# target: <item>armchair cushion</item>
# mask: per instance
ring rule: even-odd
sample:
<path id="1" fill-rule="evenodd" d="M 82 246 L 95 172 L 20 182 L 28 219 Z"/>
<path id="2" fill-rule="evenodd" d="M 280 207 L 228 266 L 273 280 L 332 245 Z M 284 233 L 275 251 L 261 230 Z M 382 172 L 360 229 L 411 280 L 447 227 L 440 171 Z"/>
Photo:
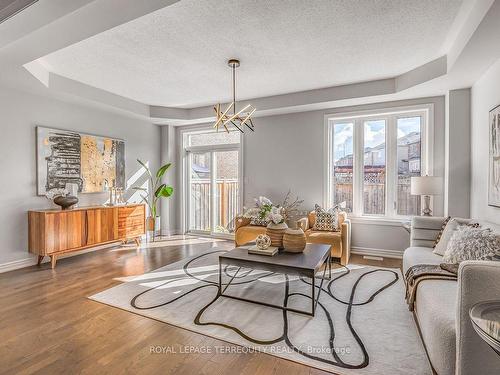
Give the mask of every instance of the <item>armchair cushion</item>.
<path id="1" fill-rule="evenodd" d="M 332 256 L 336 257 L 340 257 L 341 244 L 342 238 L 340 231 L 331 232 L 325 231 L 317 231 L 310 229 L 305 232 L 308 243 L 313 243 L 328 244 L 332 245 Z"/>

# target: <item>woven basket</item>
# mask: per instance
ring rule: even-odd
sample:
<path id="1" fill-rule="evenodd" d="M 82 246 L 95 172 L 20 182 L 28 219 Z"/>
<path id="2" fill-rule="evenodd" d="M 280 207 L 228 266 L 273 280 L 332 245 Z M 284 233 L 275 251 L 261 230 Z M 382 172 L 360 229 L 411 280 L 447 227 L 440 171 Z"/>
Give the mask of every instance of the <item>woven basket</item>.
<path id="1" fill-rule="evenodd" d="M 306 238 L 303 230 L 299 228 L 300 229 L 287 229 L 284 234 L 283 239 L 283 245 L 286 252 L 299 253 L 305 249 L 306 245 Z"/>
<path id="2" fill-rule="evenodd" d="M 288 227 L 285 223 L 278 224 L 270 223 L 266 228 L 266 234 L 270 237 L 271 241 L 271 246 L 275 246 L 279 248 L 283 248 L 283 236 Z"/>

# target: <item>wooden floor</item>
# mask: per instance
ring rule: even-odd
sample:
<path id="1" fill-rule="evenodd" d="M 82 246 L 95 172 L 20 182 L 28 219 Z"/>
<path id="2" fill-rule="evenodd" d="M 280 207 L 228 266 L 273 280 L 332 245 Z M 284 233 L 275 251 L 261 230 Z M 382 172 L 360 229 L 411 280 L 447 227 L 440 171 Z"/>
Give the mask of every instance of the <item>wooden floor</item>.
<path id="1" fill-rule="evenodd" d="M 240 347 L 92 301 L 86 297 L 120 283 L 113 278 L 138 275 L 190 256 L 199 254 L 212 248 L 213 242 L 188 244 L 178 239 L 171 239 L 157 247 L 138 249 L 131 246 L 110 248 L 59 260 L 55 270 L 51 270 L 48 263 L 6 273 L 0 274 L 0 374 L 73 374 L 77 373 L 94 374 L 120 374 L 124 373 L 143 374 L 287 374 L 328 374 L 322 371 L 262 353 L 238 353 Z M 350 257 L 353 263 L 393 267 L 400 267 L 401 260 L 367 261 L 356 255 Z M 212 353 L 184 353 L 188 347 L 211 348 Z M 176 350 L 177 354 L 167 353 L 159 354 L 151 353 L 152 347 L 161 352 L 161 347 Z M 237 352 L 228 354 L 215 353 L 215 347 L 224 347 Z M 223 241 L 214 243 L 221 248 L 231 248 L 232 242 Z"/>

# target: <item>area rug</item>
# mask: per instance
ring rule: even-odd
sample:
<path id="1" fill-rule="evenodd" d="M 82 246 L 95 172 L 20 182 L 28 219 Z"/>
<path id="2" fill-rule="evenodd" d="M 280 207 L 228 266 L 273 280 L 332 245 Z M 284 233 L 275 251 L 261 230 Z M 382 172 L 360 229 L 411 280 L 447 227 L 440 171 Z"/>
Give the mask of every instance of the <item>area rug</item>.
<path id="1" fill-rule="evenodd" d="M 226 250 L 215 250 L 171 264 L 89 297 L 93 300 L 116 307 L 241 346 L 249 351 L 260 351 L 337 374 L 385 374 L 430 374 L 431 371 L 411 314 L 404 302 L 404 288 L 400 270 L 351 265 L 333 270 L 332 278 L 323 284 L 315 317 L 218 296 L 218 256 Z M 311 309 L 311 280 L 256 270 L 223 267 L 223 284 L 228 282 L 238 272 L 224 293 L 303 310 Z M 319 279 L 315 289 L 319 291 Z"/>

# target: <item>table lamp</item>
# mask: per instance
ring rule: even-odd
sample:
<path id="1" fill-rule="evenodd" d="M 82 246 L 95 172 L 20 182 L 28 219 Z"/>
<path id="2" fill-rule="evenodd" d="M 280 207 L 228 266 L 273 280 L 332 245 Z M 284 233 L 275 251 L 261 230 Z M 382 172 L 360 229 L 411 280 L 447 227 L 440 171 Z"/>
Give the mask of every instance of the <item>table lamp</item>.
<path id="1" fill-rule="evenodd" d="M 415 177 L 411 177 L 411 195 L 424 195 L 424 208 L 422 211 L 423 216 L 432 216 L 432 211 L 430 208 L 430 195 L 438 195 L 442 194 L 442 178 L 434 176 L 419 176 Z"/>

